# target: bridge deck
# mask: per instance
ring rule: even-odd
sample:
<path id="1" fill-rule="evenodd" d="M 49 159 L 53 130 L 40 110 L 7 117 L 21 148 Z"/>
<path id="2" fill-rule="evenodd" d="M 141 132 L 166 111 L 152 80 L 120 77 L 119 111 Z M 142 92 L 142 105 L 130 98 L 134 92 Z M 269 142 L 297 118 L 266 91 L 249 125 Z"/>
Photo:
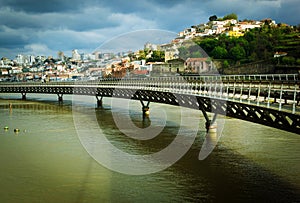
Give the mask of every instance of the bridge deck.
<path id="1" fill-rule="evenodd" d="M 97 81 L 61 82 L 39 83 L 40 82 L 27 83 L 0 83 L 0 93 L 22 93 L 23 95 L 28 93 L 49 94 L 57 94 L 62 99 L 62 94 L 68 94 L 85 95 L 107 97 L 114 97 L 169 104 L 174 105 L 203 110 L 214 113 L 221 114 L 270 126 L 300 134 L 300 109 L 299 105 L 300 97 L 300 89 L 297 75 L 266 75 L 264 76 L 223 76 L 187 77 L 130 79 L 109 79 Z"/>

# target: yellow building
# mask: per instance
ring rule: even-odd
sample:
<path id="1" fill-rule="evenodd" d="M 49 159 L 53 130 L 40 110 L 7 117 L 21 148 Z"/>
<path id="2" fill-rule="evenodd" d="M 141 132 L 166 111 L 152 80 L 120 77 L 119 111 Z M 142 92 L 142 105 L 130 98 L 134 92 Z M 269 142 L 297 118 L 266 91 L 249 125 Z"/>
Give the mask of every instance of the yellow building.
<path id="1" fill-rule="evenodd" d="M 233 37 L 240 37 L 244 35 L 244 33 L 239 31 L 228 31 L 227 34 L 228 36 Z"/>

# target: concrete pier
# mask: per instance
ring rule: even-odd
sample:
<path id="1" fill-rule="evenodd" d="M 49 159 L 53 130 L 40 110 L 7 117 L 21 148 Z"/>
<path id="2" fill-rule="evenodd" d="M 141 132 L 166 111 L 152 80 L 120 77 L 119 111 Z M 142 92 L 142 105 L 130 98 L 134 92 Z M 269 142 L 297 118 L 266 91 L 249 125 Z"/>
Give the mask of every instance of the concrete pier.
<path id="1" fill-rule="evenodd" d="M 63 94 L 57 94 L 58 98 L 59 103 L 60 102 L 63 102 Z"/>
<path id="2" fill-rule="evenodd" d="M 21 93 L 22 95 L 22 100 L 26 100 L 26 93 Z"/>
<path id="3" fill-rule="evenodd" d="M 149 117 L 150 113 L 150 108 L 149 107 L 150 101 L 148 101 L 146 105 L 144 103 L 141 99 L 140 101 L 142 105 L 142 109 L 143 117 Z"/>
<path id="4" fill-rule="evenodd" d="M 97 95 L 96 97 L 97 101 L 97 108 L 102 108 L 103 106 L 103 96 L 100 97 L 100 99 Z"/>
<path id="5" fill-rule="evenodd" d="M 150 113 L 150 108 L 148 106 L 144 106 L 142 107 L 143 117 L 149 117 Z"/>

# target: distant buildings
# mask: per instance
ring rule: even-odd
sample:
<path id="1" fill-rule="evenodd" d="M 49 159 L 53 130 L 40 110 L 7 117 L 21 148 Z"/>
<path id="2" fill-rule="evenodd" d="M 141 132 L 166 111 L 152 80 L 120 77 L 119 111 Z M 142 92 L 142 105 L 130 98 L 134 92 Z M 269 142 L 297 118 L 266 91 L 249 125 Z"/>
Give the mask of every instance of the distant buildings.
<path id="1" fill-rule="evenodd" d="M 204 24 L 194 25 L 189 28 L 187 28 L 182 31 L 178 33 L 178 39 L 185 39 L 185 40 L 193 38 L 198 36 L 202 36 L 223 34 L 223 33 L 228 35 L 229 36 L 233 36 L 237 37 L 241 36 L 247 31 L 251 29 L 258 28 L 265 24 L 266 23 L 270 25 L 276 25 L 275 21 L 271 19 L 264 19 L 260 21 L 242 21 L 238 22 L 237 20 L 233 19 L 227 19 L 229 20 L 225 20 L 219 21 L 219 20 L 208 22 L 210 23 Z"/>
<path id="2" fill-rule="evenodd" d="M 211 21 L 205 24 L 194 25 L 178 33 L 178 37 L 174 39 L 168 44 L 152 44 L 148 42 L 144 44 L 144 50 L 140 50 L 117 53 L 104 53 L 97 51 L 90 54 L 81 53 L 76 49 L 72 50 L 72 57 L 67 57 L 61 50 L 57 54 L 57 60 L 51 57 L 27 55 L 18 54 L 13 61 L 3 57 L 0 62 L 0 77 L 6 77 L 12 74 L 16 74 L 20 76 L 19 78 L 42 78 L 46 75 L 53 79 L 67 80 L 79 75 L 92 80 L 104 77 L 132 77 L 165 76 L 175 75 L 179 73 L 189 73 L 194 74 L 211 73 L 214 69 L 214 65 L 211 59 L 200 52 L 197 55 L 180 58 L 180 48 L 192 46 L 191 39 L 204 36 L 224 34 L 234 37 L 238 37 L 243 36 L 245 32 L 251 29 L 258 28 L 266 23 L 269 25 L 276 25 L 274 20 L 269 19 L 265 19 L 261 21 L 243 21 L 239 22 L 234 19 L 219 21 Z M 146 63 L 146 60 L 150 58 L 155 51 L 159 51 L 164 52 L 164 57 L 165 61 L 154 61 Z M 274 57 L 286 56 L 286 52 L 276 52 Z"/>

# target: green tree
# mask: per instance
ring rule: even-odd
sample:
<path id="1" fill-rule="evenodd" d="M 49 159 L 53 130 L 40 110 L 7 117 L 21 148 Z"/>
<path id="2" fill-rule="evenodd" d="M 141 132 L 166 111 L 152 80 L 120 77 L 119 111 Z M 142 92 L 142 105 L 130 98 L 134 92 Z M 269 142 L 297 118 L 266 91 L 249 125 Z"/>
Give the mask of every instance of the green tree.
<path id="1" fill-rule="evenodd" d="M 282 62 L 283 64 L 292 65 L 296 62 L 295 58 L 291 56 L 285 56 L 282 58 Z"/>
<path id="2" fill-rule="evenodd" d="M 140 49 L 139 54 L 138 60 L 146 59 L 146 51 L 142 50 L 141 51 Z"/>
<path id="3" fill-rule="evenodd" d="M 223 17 L 223 20 L 233 19 L 238 20 L 238 18 L 237 14 L 233 13 L 226 15 Z"/>
<path id="4" fill-rule="evenodd" d="M 154 50 L 150 58 L 147 59 L 147 62 L 164 62 L 165 60 L 165 55 L 164 51 L 155 50 L 155 52 Z"/>
<path id="5" fill-rule="evenodd" d="M 212 50 L 211 55 L 212 57 L 218 59 L 223 59 L 228 57 L 228 53 L 226 49 L 220 46 L 217 46 Z"/>
<path id="6" fill-rule="evenodd" d="M 222 65 L 223 68 L 228 68 L 229 66 L 229 62 L 226 60 L 225 59 Z"/>
<path id="7" fill-rule="evenodd" d="M 26 68 L 22 68 L 22 72 L 27 73 L 25 72 L 29 72 L 29 68 L 25 67 Z"/>
<path id="8" fill-rule="evenodd" d="M 201 58 L 202 57 L 202 53 L 201 55 L 200 51 L 194 51 L 196 52 L 192 52 L 190 55 L 191 58 Z"/>
<path id="9" fill-rule="evenodd" d="M 253 62 L 259 59 L 258 58 L 258 57 L 256 53 L 254 52 L 253 51 L 249 57 L 248 57 L 251 62 Z"/>
<path id="10" fill-rule="evenodd" d="M 230 56 L 234 61 L 238 61 L 242 59 L 246 56 L 246 52 L 245 52 L 244 48 L 239 45 L 234 46 L 236 47 L 231 48 L 229 52 Z"/>
<path id="11" fill-rule="evenodd" d="M 209 17 L 209 21 L 215 21 L 219 18 L 215 15 Z"/>
<path id="12" fill-rule="evenodd" d="M 189 52 L 187 48 L 183 46 L 182 46 L 178 48 L 179 54 L 179 58 L 184 59 L 182 60 L 186 60 L 188 58 L 188 54 Z"/>
<path id="13" fill-rule="evenodd" d="M 202 40 L 199 45 L 208 55 L 211 55 L 212 50 L 218 45 L 218 41 L 217 39 L 207 38 L 203 40 Z"/>

